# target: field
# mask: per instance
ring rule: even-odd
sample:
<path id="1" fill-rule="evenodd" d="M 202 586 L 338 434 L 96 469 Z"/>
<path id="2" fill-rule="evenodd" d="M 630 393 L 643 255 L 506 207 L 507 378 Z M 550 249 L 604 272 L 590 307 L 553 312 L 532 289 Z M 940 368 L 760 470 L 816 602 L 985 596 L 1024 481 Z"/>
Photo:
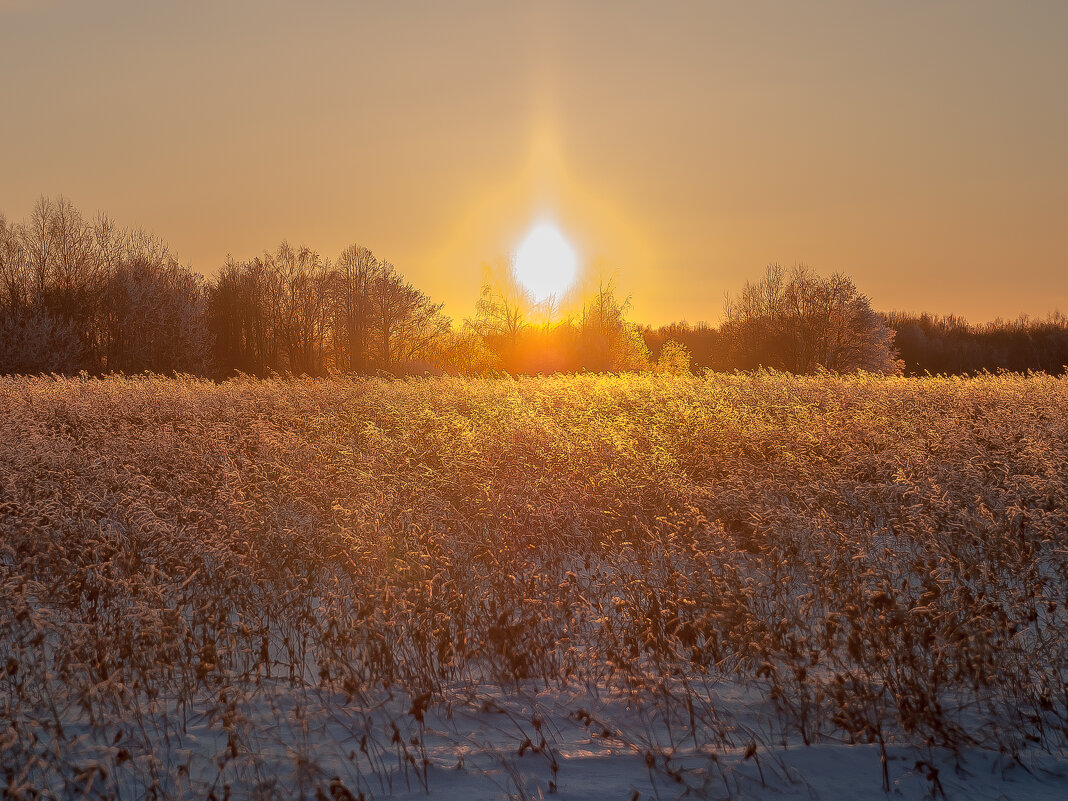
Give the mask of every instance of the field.
<path id="1" fill-rule="evenodd" d="M 0 378 L 0 785 L 5 799 L 325 798 L 784 798 L 1065 798 L 1068 789 L 1068 379 L 1020 375 L 917 379 L 759 374 L 747 375 L 304 381 Z"/>

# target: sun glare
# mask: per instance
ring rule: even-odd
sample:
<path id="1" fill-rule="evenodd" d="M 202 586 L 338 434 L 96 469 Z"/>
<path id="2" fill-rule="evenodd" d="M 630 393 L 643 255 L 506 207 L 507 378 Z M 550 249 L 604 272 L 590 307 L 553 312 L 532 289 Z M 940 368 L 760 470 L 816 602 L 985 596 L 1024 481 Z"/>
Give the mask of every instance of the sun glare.
<path id="1" fill-rule="evenodd" d="M 578 262 L 576 252 L 552 222 L 540 222 L 532 228 L 517 248 L 513 263 L 513 271 L 516 279 L 528 291 L 535 301 L 540 303 L 550 299 L 559 299 L 568 289 L 576 277 Z"/>

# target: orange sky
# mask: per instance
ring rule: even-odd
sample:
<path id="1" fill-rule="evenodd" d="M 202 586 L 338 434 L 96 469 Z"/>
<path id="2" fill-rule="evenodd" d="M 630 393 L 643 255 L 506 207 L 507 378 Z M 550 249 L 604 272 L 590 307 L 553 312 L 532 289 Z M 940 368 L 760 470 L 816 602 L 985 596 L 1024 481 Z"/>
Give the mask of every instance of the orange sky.
<path id="1" fill-rule="evenodd" d="M 372 248 L 459 319 L 473 310 L 482 264 L 512 250 L 534 218 L 552 215 L 585 259 L 611 263 L 639 321 L 718 320 L 723 298 L 774 260 L 849 273 L 877 308 L 955 312 L 977 321 L 1068 308 L 1068 2 L 627 2 L 317 2 L 110 0 L 0 0 L 0 211 L 23 220 L 39 195 L 65 194 L 86 213 L 105 211 L 121 224 L 143 226 L 166 239 L 186 263 L 211 275 L 229 254 L 246 259 L 283 240 L 307 244 L 331 259 L 353 241 Z"/>

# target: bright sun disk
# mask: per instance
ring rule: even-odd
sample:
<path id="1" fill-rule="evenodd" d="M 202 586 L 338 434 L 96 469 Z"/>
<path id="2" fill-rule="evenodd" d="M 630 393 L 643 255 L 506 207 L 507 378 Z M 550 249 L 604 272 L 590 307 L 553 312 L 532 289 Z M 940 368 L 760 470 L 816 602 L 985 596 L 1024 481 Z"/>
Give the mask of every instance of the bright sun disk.
<path id="1" fill-rule="evenodd" d="M 517 248 L 513 264 L 513 271 L 517 280 L 530 294 L 537 303 L 553 298 L 560 298 L 568 289 L 576 277 L 578 262 L 576 252 L 552 222 L 540 222 L 532 228 Z"/>

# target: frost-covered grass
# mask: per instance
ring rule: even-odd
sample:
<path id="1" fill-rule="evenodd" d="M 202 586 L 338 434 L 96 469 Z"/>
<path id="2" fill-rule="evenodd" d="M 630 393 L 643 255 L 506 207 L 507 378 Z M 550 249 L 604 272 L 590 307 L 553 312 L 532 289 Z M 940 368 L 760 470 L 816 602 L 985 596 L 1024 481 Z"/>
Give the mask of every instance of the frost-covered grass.
<path id="1" fill-rule="evenodd" d="M 195 380 L 0 378 L 0 786 L 8 798 L 223 798 L 554 797 L 884 797 L 884 786 L 910 796 L 1063 798 L 1068 781 L 1068 379 L 995 375 L 966 380 L 764 375 L 585 377 L 508 380 L 202 382 Z"/>

